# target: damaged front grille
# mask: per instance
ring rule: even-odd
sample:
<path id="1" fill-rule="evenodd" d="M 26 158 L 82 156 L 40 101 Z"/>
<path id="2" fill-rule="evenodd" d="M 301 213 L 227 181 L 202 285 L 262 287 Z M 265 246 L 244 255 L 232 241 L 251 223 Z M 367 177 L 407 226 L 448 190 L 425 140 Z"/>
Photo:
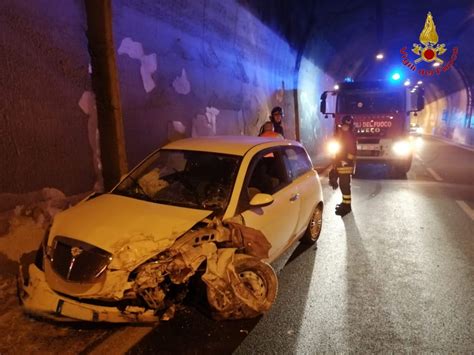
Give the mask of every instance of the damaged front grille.
<path id="1" fill-rule="evenodd" d="M 111 261 L 111 254 L 99 248 L 84 242 L 79 241 L 68 237 L 58 236 L 53 243 L 53 250 L 51 260 L 51 264 L 54 271 L 64 279 L 73 282 L 94 282 L 102 273 Z"/>

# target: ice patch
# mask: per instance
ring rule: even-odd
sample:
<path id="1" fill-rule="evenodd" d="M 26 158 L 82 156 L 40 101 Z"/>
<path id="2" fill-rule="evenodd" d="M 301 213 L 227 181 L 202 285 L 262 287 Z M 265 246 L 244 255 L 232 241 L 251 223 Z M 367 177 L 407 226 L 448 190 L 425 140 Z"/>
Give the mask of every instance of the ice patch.
<path id="1" fill-rule="evenodd" d="M 186 137 L 186 127 L 182 122 L 178 121 L 168 121 L 167 126 L 167 137 L 169 142 L 184 138 Z"/>
<path id="2" fill-rule="evenodd" d="M 140 68 L 140 72 L 142 79 L 145 91 L 148 93 L 152 91 L 156 86 L 154 81 L 152 75 L 157 69 L 157 61 L 156 54 L 154 53 L 145 56 L 143 46 L 140 42 L 134 42 L 131 38 L 127 37 L 122 40 L 122 41 L 118 49 L 118 54 L 127 54 L 130 58 L 139 60 L 141 65 Z"/>
<path id="3" fill-rule="evenodd" d="M 199 114 L 196 117 L 193 121 L 192 133 L 192 137 L 205 136 L 216 136 L 216 118 L 220 111 L 214 107 L 206 107 L 206 111 L 205 115 Z"/>
<path id="4" fill-rule="evenodd" d="M 78 103 L 78 104 L 81 109 L 88 117 L 88 136 L 89 142 L 93 155 L 92 157 L 93 161 L 94 170 L 96 175 L 96 182 L 94 187 L 94 191 L 103 191 L 103 183 L 101 159 L 100 154 L 99 135 L 97 117 L 97 113 L 95 95 L 92 91 L 85 91 L 82 95 Z"/>
<path id="5" fill-rule="evenodd" d="M 181 76 L 176 77 L 174 81 L 173 82 L 173 86 L 176 92 L 180 94 L 185 95 L 189 94 L 191 87 L 190 83 L 187 77 L 187 75 L 185 70 L 183 67 L 182 71 Z"/>

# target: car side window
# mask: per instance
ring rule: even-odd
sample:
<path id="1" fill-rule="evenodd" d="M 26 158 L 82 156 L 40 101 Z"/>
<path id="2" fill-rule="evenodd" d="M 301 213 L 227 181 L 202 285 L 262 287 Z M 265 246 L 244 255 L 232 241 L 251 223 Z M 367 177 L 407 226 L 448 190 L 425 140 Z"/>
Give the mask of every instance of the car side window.
<path id="1" fill-rule="evenodd" d="M 249 176 L 247 186 L 248 198 L 249 202 L 256 193 L 264 193 L 272 195 L 286 185 L 287 181 L 286 172 L 281 160 L 281 154 L 279 149 L 261 155 L 255 158 L 251 165 L 251 171 Z"/>
<path id="2" fill-rule="evenodd" d="M 304 174 L 313 168 L 312 163 L 308 156 L 306 152 L 303 148 L 296 146 L 289 146 L 284 148 L 284 157 L 291 179 L 295 179 Z"/>

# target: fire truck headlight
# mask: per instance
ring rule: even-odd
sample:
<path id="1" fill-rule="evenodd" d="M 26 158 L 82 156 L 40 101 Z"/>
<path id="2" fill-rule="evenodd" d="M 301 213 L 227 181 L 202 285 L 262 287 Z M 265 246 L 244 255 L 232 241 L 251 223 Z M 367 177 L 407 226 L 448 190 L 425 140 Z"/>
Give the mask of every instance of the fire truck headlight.
<path id="1" fill-rule="evenodd" d="M 404 141 L 399 141 L 394 143 L 392 147 L 393 150 L 396 155 L 401 156 L 408 156 L 412 151 L 412 145 L 410 142 L 403 140 Z"/>
<path id="2" fill-rule="evenodd" d="M 339 142 L 334 140 L 332 140 L 328 142 L 327 146 L 327 150 L 329 154 L 334 155 L 338 153 L 340 151 L 341 147 Z"/>

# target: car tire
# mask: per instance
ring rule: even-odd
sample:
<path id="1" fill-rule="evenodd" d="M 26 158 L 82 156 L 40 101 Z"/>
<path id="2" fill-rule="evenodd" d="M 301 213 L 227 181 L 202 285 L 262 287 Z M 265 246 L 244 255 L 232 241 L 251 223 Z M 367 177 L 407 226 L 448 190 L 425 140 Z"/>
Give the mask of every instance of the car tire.
<path id="1" fill-rule="evenodd" d="M 276 297 L 278 286 L 278 280 L 274 270 L 270 265 L 254 257 L 242 254 L 235 254 L 232 265 L 234 270 L 228 273 L 229 278 L 227 287 L 221 283 L 215 287 L 207 287 L 207 299 L 212 312 L 213 318 L 217 320 L 232 319 L 255 318 L 267 311 L 273 303 Z"/>
<path id="2" fill-rule="evenodd" d="M 320 235 L 322 228 L 323 204 L 319 203 L 315 208 L 312 214 L 306 230 L 301 240 L 302 243 L 309 245 L 315 244 Z"/>
<path id="3" fill-rule="evenodd" d="M 233 265 L 236 273 L 240 280 L 240 284 L 231 284 L 235 295 L 244 305 L 252 301 L 257 303 L 259 311 L 254 310 L 249 307 L 244 307 L 245 318 L 250 318 L 258 316 L 269 310 L 276 298 L 278 287 L 278 280 L 274 269 L 267 263 L 257 258 L 242 254 L 235 254 Z"/>

